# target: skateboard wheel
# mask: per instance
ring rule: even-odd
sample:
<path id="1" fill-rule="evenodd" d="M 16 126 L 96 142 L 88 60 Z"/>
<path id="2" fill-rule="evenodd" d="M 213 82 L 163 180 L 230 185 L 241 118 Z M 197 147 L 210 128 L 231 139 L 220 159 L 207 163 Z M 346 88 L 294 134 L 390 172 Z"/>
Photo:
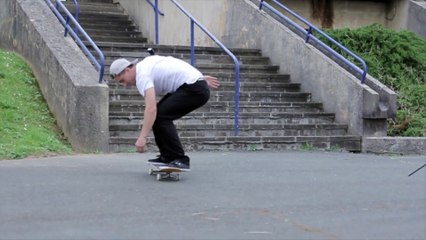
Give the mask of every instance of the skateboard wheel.
<path id="1" fill-rule="evenodd" d="M 149 169 L 149 175 L 153 175 L 153 170 L 151 169 Z"/>
<path id="2" fill-rule="evenodd" d="M 161 174 L 157 174 L 157 180 L 160 181 L 161 179 Z"/>

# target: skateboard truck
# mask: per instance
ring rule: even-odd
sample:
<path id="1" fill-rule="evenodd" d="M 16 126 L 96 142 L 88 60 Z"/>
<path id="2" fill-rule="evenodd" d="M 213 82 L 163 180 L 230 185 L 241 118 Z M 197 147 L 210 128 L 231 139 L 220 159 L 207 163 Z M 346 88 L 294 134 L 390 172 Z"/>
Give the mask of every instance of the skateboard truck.
<path id="1" fill-rule="evenodd" d="M 172 180 L 179 181 L 180 179 L 180 173 L 178 172 L 170 172 L 162 170 L 149 169 L 149 174 L 152 175 L 156 175 L 156 177 L 158 181 L 165 180 Z"/>

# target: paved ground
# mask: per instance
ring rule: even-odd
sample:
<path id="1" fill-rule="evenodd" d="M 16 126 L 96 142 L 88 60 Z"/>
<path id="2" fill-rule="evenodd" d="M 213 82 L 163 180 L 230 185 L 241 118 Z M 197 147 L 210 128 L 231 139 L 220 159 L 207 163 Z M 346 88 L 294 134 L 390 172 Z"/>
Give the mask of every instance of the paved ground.
<path id="1" fill-rule="evenodd" d="M 145 162 L 155 154 L 126 154 L 84 155 L 8 161 L 0 161 L 0 239 L 426 239 L 426 168 L 408 177 L 409 173 L 426 163 L 426 156 L 383 156 L 345 153 L 313 152 L 200 152 L 189 154 L 192 158 L 192 171 L 182 176 L 181 182 L 157 182 L 154 176 L 148 175 L 148 167 Z"/>

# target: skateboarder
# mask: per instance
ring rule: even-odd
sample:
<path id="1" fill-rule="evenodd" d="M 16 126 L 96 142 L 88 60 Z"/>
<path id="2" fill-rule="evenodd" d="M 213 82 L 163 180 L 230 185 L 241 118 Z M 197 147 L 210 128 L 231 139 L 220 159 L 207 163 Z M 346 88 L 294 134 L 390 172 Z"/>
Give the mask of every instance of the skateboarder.
<path id="1" fill-rule="evenodd" d="M 110 72 L 111 78 L 126 86 L 132 85 L 136 85 L 139 92 L 144 98 L 145 104 L 143 127 L 135 144 L 137 152 L 143 152 L 147 143 L 148 136 L 152 128 L 156 143 L 160 151 L 158 158 L 149 160 L 149 162 L 162 163 L 171 167 L 186 169 L 190 169 L 190 159 L 185 154 L 173 121 L 180 118 L 202 106 L 209 100 L 210 94 L 209 88 L 216 88 L 220 86 L 217 78 L 209 76 L 205 76 L 195 68 L 186 62 L 176 58 L 168 56 L 153 55 L 145 58 L 138 64 L 137 60 L 131 62 L 123 58 L 118 59 L 113 62 L 110 67 Z M 164 95 L 160 101 L 156 104 L 156 96 Z"/>

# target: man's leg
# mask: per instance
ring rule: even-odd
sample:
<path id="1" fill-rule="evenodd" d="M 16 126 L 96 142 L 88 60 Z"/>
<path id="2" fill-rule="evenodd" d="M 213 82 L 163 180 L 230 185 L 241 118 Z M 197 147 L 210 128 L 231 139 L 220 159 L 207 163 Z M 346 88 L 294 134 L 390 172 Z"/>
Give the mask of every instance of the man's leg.
<path id="1" fill-rule="evenodd" d="M 162 156 L 171 161 L 185 156 L 185 154 L 173 121 L 180 118 L 185 115 L 202 106 L 208 101 L 210 94 L 208 87 L 205 81 L 199 81 L 193 84 L 181 86 L 175 93 L 166 95 L 157 105 L 157 116 L 153 128 L 153 130 L 157 145 L 159 147 L 161 156 Z"/>
<path id="2" fill-rule="evenodd" d="M 157 115 L 156 120 L 154 123 L 153 127 L 153 131 L 155 138 L 155 140 L 156 144 L 160 151 L 160 156 L 164 157 L 164 154 L 166 153 L 162 152 L 162 151 L 164 144 L 162 140 L 165 137 L 158 137 L 162 135 L 162 134 L 160 126 L 160 122 L 162 122 L 158 120 L 158 112 Z M 157 104 L 157 112 L 159 108 L 160 109 L 163 103 L 171 94 L 166 94 Z"/>

